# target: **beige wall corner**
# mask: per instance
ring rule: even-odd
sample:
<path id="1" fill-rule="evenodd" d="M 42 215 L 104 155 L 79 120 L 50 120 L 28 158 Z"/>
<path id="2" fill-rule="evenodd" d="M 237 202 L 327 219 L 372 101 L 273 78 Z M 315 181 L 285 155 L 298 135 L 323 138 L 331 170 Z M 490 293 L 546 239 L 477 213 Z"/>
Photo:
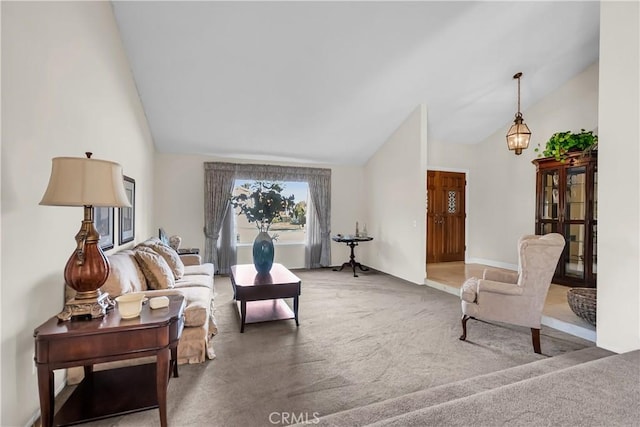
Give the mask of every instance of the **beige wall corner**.
<path id="1" fill-rule="evenodd" d="M 640 4 L 636 2 L 613 2 L 605 1 L 601 3 L 599 134 L 598 175 L 598 247 L 597 346 L 616 352 L 624 352 L 640 348 L 640 192 L 640 173 L 638 167 L 640 156 L 640 81 Z"/>
<path id="2" fill-rule="evenodd" d="M 40 323 L 61 311 L 63 304 L 63 269 L 75 246 L 74 236 L 79 229 L 83 214 L 81 208 L 38 206 L 47 185 L 53 156 L 84 156 L 84 151 L 92 151 L 94 158 L 116 161 L 123 166 L 124 174 L 136 180 L 136 240 L 148 237 L 152 216 L 153 144 L 109 2 L 2 2 L 2 268 L 1 272 L 2 360 L 2 408 L 0 426 L 26 426 L 39 412 L 38 387 L 33 363 L 34 349 L 33 331 Z M 56 388 L 62 384 L 62 376 L 56 375 Z M 115 245 L 118 250 L 116 208 Z"/>
<path id="3" fill-rule="evenodd" d="M 366 202 L 366 221 L 369 235 L 375 238 L 366 247 L 366 264 L 376 269 L 417 284 L 423 284 L 426 276 L 425 270 L 426 262 L 426 175 L 427 153 L 426 105 L 420 105 L 415 109 L 364 166 L 364 183 Z"/>

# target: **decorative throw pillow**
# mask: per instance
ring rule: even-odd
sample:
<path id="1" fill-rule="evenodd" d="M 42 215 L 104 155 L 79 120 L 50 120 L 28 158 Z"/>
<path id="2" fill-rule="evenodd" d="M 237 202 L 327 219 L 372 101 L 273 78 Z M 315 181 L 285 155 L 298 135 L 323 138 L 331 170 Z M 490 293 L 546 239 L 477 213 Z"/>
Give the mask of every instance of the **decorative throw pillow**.
<path id="1" fill-rule="evenodd" d="M 150 237 L 150 238 L 138 244 L 137 246 L 150 246 L 155 244 L 162 243 L 162 242 L 159 238 L 155 237 Z"/>
<path id="2" fill-rule="evenodd" d="M 184 263 L 176 251 L 170 247 L 160 242 L 158 239 L 153 238 L 139 244 L 137 247 L 147 247 L 154 251 L 164 258 L 174 274 L 174 279 L 178 280 L 182 278 L 184 274 Z"/>
<path id="3" fill-rule="evenodd" d="M 163 228 L 159 228 L 159 240 L 164 244 L 168 245 L 169 243 L 168 235 L 167 234 Z"/>
<path id="4" fill-rule="evenodd" d="M 177 235 L 174 235 L 169 238 L 169 246 L 175 250 L 177 252 L 180 247 L 181 243 L 181 237 Z"/>
<path id="5" fill-rule="evenodd" d="M 175 285 L 175 281 L 173 273 L 171 269 L 163 257 L 151 249 L 149 248 L 140 247 L 134 251 L 134 255 L 144 274 L 147 281 L 147 284 L 150 289 L 164 289 L 173 288 Z"/>
<path id="6" fill-rule="evenodd" d="M 133 251 L 127 250 L 123 250 L 107 256 L 110 266 L 108 278 L 101 288 L 101 291 L 107 293 L 113 298 L 125 293 L 141 291 L 146 281 L 140 270 L 139 266 L 134 256 Z"/>

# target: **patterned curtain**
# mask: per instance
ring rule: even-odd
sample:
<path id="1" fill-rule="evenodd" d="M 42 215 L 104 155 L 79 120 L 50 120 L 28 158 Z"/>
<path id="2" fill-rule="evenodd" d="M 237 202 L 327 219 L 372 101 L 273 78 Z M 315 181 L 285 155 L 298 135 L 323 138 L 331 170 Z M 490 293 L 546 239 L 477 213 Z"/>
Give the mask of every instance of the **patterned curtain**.
<path id="1" fill-rule="evenodd" d="M 326 267 L 331 265 L 330 236 L 331 188 L 331 176 L 330 175 L 314 175 L 310 177 L 308 181 L 310 196 L 317 221 L 316 226 L 316 232 L 309 232 L 309 261 L 311 264 L 308 268 Z"/>
<path id="2" fill-rule="evenodd" d="M 204 219 L 205 249 L 204 256 L 205 262 L 213 263 L 218 272 L 223 267 L 220 262 L 218 254 L 218 241 L 223 223 L 230 201 L 230 197 L 233 190 L 234 178 L 235 173 L 233 164 L 223 163 L 204 163 L 205 172 L 204 201 Z"/>
<path id="3" fill-rule="evenodd" d="M 222 274 L 229 274 L 231 266 L 237 263 L 236 241 L 235 226 L 235 214 L 233 206 L 229 203 L 220 234 L 220 238 L 218 242 L 218 259 L 219 265 L 216 266 L 219 273 Z"/>
<path id="4" fill-rule="evenodd" d="M 329 266 L 331 261 L 330 220 L 331 198 L 331 169 L 280 166 L 257 164 L 238 164 L 219 162 L 206 162 L 205 167 L 205 234 L 207 234 L 206 226 L 209 222 L 207 215 L 207 209 L 213 211 L 213 206 L 209 205 L 209 201 L 216 198 L 209 193 L 226 194 L 224 201 L 224 210 L 219 219 L 218 228 L 211 227 L 211 236 L 217 239 L 220 234 L 220 229 L 223 225 L 224 213 L 229 207 L 229 196 L 233 189 L 233 182 L 237 179 L 272 181 L 286 181 L 305 182 L 309 183 L 310 204 L 317 208 L 308 209 L 307 215 L 308 239 L 306 251 L 305 268 L 316 268 L 322 266 Z M 220 245 L 220 257 L 216 255 L 215 260 L 221 263 L 215 265 L 220 272 L 228 272 L 229 267 L 236 261 L 236 250 L 234 241 L 226 242 L 226 233 L 233 235 L 232 231 L 234 222 L 229 219 L 224 224 L 223 240 Z M 216 190 L 211 189 L 207 183 L 208 171 L 216 171 L 222 189 Z M 214 242 L 211 251 L 217 250 Z M 209 237 L 207 236 L 207 250 L 209 247 Z M 224 178 L 220 177 L 224 171 Z M 229 180 L 229 171 L 232 172 Z M 215 218 L 215 214 L 209 217 Z"/>

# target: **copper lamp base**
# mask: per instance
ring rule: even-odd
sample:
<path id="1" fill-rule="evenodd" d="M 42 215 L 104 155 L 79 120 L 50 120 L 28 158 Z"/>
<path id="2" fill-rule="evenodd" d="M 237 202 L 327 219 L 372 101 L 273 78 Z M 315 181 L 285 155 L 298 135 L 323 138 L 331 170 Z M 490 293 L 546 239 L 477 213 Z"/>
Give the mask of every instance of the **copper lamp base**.
<path id="1" fill-rule="evenodd" d="M 66 302 L 62 312 L 57 315 L 58 319 L 65 321 L 75 318 L 90 319 L 103 317 L 109 309 L 114 306 L 114 302 L 109 299 L 109 294 L 100 292 L 100 288 L 107 280 L 110 269 L 108 260 L 98 244 L 100 236 L 93 225 L 93 206 L 85 206 L 84 211 L 85 216 L 80 229 L 76 236 L 77 247 L 69 259 L 65 267 L 64 276 L 66 284 L 76 291 L 75 297 Z"/>
<path id="2" fill-rule="evenodd" d="M 88 298 L 83 298 L 79 295 L 67 301 L 63 310 L 57 316 L 60 321 L 67 321 L 73 318 L 100 318 L 106 315 L 107 311 L 112 308 L 113 308 L 115 303 L 110 299 L 108 293 L 101 293 L 98 297 Z"/>

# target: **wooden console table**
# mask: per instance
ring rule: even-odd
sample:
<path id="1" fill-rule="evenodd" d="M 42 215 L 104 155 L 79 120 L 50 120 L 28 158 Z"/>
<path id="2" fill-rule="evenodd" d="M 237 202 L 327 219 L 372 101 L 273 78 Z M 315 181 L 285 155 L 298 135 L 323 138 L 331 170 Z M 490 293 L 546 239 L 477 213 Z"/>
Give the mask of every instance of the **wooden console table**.
<path id="1" fill-rule="evenodd" d="M 341 268 L 334 268 L 333 271 L 341 271 L 346 266 L 352 268 L 354 277 L 358 277 L 356 273 L 356 266 L 362 271 L 368 271 L 369 269 L 363 266 L 355 260 L 354 248 L 358 246 L 358 242 L 366 242 L 374 239 L 371 237 L 362 237 L 346 236 L 338 235 L 331 237 L 333 241 L 341 243 L 346 243 L 350 248 L 350 260 L 342 264 Z"/>
<path id="2" fill-rule="evenodd" d="M 37 367 L 42 427 L 69 425 L 155 408 L 159 408 L 160 426 L 167 426 L 167 388 L 171 367 L 177 377 L 177 345 L 183 329 L 185 304 L 183 295 L 169 296 L 170 302 L 169 307 L 152 310 L 145 304 L 139 317 L 132 319 L 122 319 L 116 307 L 101 319 L 60 321 L 54 316 L 35 330 L 35 361 Z M 84 365 L 85 377 L 54 417 L 54 370 Z M 156 355 L 156 363 L 93 372 L 93 364 L 144 357 Z"/>

